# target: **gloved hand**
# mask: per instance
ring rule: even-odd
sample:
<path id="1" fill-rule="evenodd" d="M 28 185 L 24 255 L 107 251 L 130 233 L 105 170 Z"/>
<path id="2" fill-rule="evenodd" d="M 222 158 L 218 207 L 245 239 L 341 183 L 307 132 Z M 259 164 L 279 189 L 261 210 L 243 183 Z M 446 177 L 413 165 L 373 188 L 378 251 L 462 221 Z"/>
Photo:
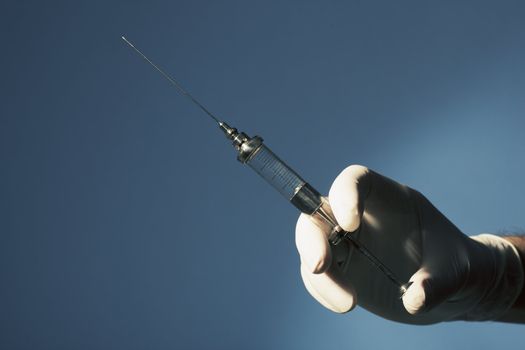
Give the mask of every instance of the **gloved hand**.
<path id="1" fill-rule="evenodd" d="M 336 179 L 330 190 L 328 199 L 339 225 L 346 231 L 350 232 L 402 280 L 412 282 L 404 294 L 347 241 L 332 247 L 327 241 L 328 228 L 315 223 L 305 214 L 300 215 L 296 229 L 296 243 L 301 259 L 301 274 L 305 285 L 310 294 L 325 307 L 335 312 L 342 313 L 349 311 L 357 304 L 381 317 L 400 322 L 414 324 L 427 324 L 450 320 L 481 320 L 496 319 L 505 313 L 515 301 L 523 286 L 523 271 L 518 253 L 514 246 L 502 238 L 487 234 L 471 237 L 466 236 L 442 214 L 420 193 L 361 166 L 347 167 Z"/>

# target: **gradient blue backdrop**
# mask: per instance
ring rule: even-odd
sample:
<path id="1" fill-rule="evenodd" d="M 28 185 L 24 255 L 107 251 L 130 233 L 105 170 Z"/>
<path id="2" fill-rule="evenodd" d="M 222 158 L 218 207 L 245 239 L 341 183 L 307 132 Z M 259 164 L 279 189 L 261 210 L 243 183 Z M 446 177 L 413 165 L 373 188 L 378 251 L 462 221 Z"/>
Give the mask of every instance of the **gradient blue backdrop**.
<path id="1" fill-rule="evenodd" d="M 421 327 L 396 324 L 358 309 L 344 316 L 332 314 L 312 300 L 302 286 L 294 242 L 295 210 L 235 159 L 234 151 L 211 122 L 123 44 L 119 37 L 124 34 L 181 81 L 216 114 L 247 132 L 264 136 L 268 145 L 324 193 L 336 175 L 350 163 L 363 164 L 422 191 L 466 233 L 517 231 L 524 227 L 525 119 L 525 6 L 523 1 L 386 1 L 8 1 L 0 4 L 0 349 L 467 349 L 509 348 L 524 343 L 524 326 L 493 323 L 452 323 Z"/>

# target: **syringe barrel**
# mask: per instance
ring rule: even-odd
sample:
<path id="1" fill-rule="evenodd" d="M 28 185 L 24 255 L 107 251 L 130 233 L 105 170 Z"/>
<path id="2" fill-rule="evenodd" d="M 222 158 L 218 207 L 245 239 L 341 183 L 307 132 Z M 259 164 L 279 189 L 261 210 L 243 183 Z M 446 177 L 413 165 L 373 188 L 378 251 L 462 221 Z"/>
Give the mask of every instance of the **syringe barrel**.
<path id="1" fill-rule="evenodd" d="M 297 208 L 302 212 L 309 215 L 316 224 L 326 225 L 328 224 L 331 231 L 329 235 L 329 240 L 336 245 L 339 241 L 343 232 L 337 224 L 329 204 L 312 186 L 307 183 L 292 169 L 287 165 L 268 148 L 262 142 L 247 159 L 245 163 L 249 166 L 279 192 Z"/>
<path id="2" fill-rule="evenodd" d="M 246 159 L 245 163 L 249 166 L 303 213 L 310 214 L 314 213 L 322 204 L 322 198 L 320 194 L 267 147 L 263 144 L 262 139 L 260 144 Z"/>
<path id="3" fill-rule="evenodd" d="M 232 140 L 234 146 L 238 152 L 237 158 L 241 163 L 246 164 L 251 168 L 297 208 L 303 213 L 307 214 L 317 223 L 322 223 L 329 224 L 331 232 L 328 239 L 334 244 L 338 244 L 344 232 L 337 224 L 329 204 L 327 200 L 322 197 L 321 194 L 305 181 L 291 168 L 267 147 L 265 146 L 261 137 L 257 136 L 251 137 L 230 127 L 225 123 L 221 121 L 220 126 L 226 136 Z"/>
<path id="4" fill-rule="evenodd" d="M 302 186 L 305 182 L 298 174 L 289 167 L 268 148 L 262 143 L 245 162 L 249 166 L 288 200 L 291 200 L 295 193 L 296 189 Z"/>

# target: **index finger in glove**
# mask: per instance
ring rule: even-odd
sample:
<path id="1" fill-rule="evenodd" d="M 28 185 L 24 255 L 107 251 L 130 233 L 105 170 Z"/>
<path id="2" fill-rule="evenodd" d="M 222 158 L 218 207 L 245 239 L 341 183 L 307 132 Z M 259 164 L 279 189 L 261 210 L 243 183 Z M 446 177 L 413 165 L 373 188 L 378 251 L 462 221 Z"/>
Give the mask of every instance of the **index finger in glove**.
<path id="1" fill-rule="evenodd" d="M 364 209 L 365 200 L 369 192 L 371 185 L 370 183 L 373 172 L 364 166 L 356 165 L 351 165 L 341 172 L 334 181 L 329 192 L 329 199 L 332 210 L 338 223 L 345 231 L 350 232 L 357 230 L 360 225 Z"/>

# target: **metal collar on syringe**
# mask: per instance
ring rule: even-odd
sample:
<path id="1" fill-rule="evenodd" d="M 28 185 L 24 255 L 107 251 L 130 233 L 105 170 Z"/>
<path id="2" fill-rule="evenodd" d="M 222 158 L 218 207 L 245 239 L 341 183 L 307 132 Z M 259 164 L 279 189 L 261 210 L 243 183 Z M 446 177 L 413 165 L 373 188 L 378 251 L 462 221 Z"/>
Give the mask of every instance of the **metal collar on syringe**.
<path id="1" fill-rule="evenodd" d="M 250 137 L 243 132 L 239 132 L 236 128 L 230 127 L 226 122 L 219 122 L 219 126 L 224 133 L 228 139 L 232 140 L 233 146 L 239 151 L 237 159 L 242 163 L 246 163 L 255 153 L 263 143 L 263 139 L 258 136 Z"/>

